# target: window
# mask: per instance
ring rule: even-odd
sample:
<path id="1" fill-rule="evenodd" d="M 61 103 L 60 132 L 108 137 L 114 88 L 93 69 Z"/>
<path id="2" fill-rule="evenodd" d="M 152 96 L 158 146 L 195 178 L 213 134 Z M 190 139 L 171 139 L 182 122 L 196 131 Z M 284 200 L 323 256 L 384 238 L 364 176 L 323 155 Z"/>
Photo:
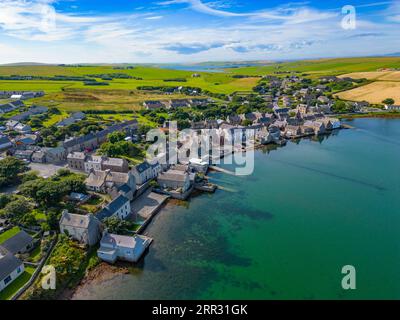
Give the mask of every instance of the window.
<path id="1" fill-rule="evenodd" d="M 12 279 L 10 275 L 4 279 L 4 284 L 6 285 L 11 282 Z"/>
<path id="2" fill-rule="evenodd" d="M 21 267 L 18 267 L 17 272 L 17 274 L 21 273 L 22 269 L 21 271 Z"/>

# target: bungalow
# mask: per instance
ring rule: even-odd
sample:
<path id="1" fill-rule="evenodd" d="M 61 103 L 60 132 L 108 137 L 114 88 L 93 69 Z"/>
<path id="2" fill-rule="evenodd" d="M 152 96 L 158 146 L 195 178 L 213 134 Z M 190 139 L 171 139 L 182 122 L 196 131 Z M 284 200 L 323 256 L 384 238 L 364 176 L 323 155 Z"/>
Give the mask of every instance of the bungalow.
<path id="1" fill-rule="evenodd" d="M 21 230 L 21 231 L 1 244 L 1 246 L 11 253 L 15 255 L 16 254 L 23 254 L 28 252 L 33 248 L 34 244 L 33 238 L 27 233 L 25 231 Z"/>
<path id="2" fill-rule="evenodd" d="M 11 253 L 7 250 L 4 247 L 0 246 L 0 292 L 8 286 L 15 280 L 24 273 L 24 265 L 22 261 L 18 259 Z"/>
<path id="3" fill-rule="evenodd" d="M 207 99 L 191 99 L 190 102 L 192 106 L 204 106 L 209 105 L 207 104 L 214 102 Z"/>
<path id="4" fill-rule="evenodd" d="M 123 236 L 109 233 L 105 231 L 102 238 L 100 243 L 100 247 L 97 253 L 100 259 L 109 263 L 114 263 L 118 260 L 121 260 L 136 263 L 134 262 L 138 262 L 141 257 L 146 250 L 150 245 L 153 239 L 139 235 L 131 236 Z"/>
<path id="5" fill-rule="evenodd" d="M 175 100 L 170 100 L 169 105 L 170 108 L 173 109 L 179 108 L 190 107 L 191 105 L 189 100 L 185 99 L 173 99 Z"/>
<path id="6" fill-rule="evenodd" d="M 385 105 L 385 110 L 394 111 L 400 111 L 400 105 Z"/>
<path id="7" fill-rule="evenodd" d="M 160 173 L 157 180 L 159 185 L 164 189 L 172 189 L 174 190 L 181 189 L 181 192 L 184 193 L 189 190 L 191 185 L 190 178 L 189 174 L 186 172 L 171 169 L 166 172 L 162 173 Z"/>
<path id="8" fill-rule="evenodd" d="M 2 114 L 10 112 L 16 109 L 16 108 L 13 104 L 10 103 L 6 104 L 0 105 L 0 114 Z"/>
<path id="9" fill-rule="evenodd" d="M 109 218 L 115 216 L 121 220 L 125 219 L 130 215 L 132 211 L 129 199 L 122 195 L 120 195 L 102 209 L 96 216 L 100 221 L 102 221 L 107 218 Z"/>
<path id="10" fill-rule="evenodd" d="M 0 150 L 4 150 L 9 148 L 13 146 L 13 144 L 10 139 L 6 136 L 0 136 Z"/>
<path id="11" fill-rule="evenodd" d="M 73 239 L 77 241 L 86 245 L 92 246 L 98 243 L 101 237 L 101 224 L 99 220 L 91 214 L 85 215 L 81 215 L 69 213 L 67 210 L 64 210 L 61 218 L 59 223 L 60 227 L 60 232 L 66 234 Z"/>
<path id="12" fill-rule="evenodd" d="M 160 101 L 145 101 L 144 103 L 143 101 L 143 106 L 148 110 L 152 110 L 164 108 L 167 107 Z"/>

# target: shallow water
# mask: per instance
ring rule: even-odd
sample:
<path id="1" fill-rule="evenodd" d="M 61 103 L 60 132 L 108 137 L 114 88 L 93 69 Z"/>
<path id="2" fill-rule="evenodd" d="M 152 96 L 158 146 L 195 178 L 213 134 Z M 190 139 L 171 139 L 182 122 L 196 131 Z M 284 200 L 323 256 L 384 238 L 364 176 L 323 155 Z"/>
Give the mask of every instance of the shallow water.
<path id="1" fill-rule="evenodd" d="M 358 119 L 348 122 L 357 129 L 341 131 L 323 140 L 304 140 L 270 152 L 256 151 L 255 173 L 247 177 L 235 177 L 217 173 L 212 174 L 215 183 L 226 188 L 213 195 L 196 196 L 185 206 L 167 206 L 156 218 L 146 232 L 156 240 L 141 265 L 131 269 L 131 274 L 117 276 L 100 284 L 93 284 L 80 289 L 74 299 L 361 299 L 400 299 L 400 293 L 400 179 L 399 164 L 400 120 L 370 119 Z M 357 271 L 357 291 L 344 291 L 341 287 L 343 265 L 354 265 Z"/>

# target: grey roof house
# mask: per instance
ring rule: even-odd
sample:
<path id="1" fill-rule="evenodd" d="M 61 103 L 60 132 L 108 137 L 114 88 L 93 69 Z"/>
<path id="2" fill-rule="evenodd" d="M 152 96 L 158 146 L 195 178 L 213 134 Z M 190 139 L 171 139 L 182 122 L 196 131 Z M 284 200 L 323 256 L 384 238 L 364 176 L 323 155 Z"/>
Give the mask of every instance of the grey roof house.
<path id="1" fill-rule="evenodd" d="M 0 292 L 11 284 L 15 280 L 24 273 L 24 266 L 22 261 L 18 259 L 10 252 L 6 249 L 0 245 Z"/>
<path id="2" fill-rule="evenodd" d="M 21 230 L 20 232 L 15 235 L 4 242 L 2 244 L 3 247 L 10 252 L 15 255 L 16 254 L 22 254 L 28 252 L 33 248 L 34 242 L 33 238 L 27 233 L 25 231 Z"/>

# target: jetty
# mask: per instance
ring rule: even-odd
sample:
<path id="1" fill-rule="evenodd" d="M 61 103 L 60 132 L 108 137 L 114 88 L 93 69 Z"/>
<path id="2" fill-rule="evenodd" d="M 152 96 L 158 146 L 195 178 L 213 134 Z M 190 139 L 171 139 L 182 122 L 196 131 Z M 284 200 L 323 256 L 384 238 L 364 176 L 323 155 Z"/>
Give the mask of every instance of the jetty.
<path id="1" fill-rule="evenodd" d="M 234 176 L 236 176 L 235 172 L 231 171 L 228 170 L 217 166 L 210 166 L 209 169 L 213 171 L 219 172 L 227 174 Z"/>

